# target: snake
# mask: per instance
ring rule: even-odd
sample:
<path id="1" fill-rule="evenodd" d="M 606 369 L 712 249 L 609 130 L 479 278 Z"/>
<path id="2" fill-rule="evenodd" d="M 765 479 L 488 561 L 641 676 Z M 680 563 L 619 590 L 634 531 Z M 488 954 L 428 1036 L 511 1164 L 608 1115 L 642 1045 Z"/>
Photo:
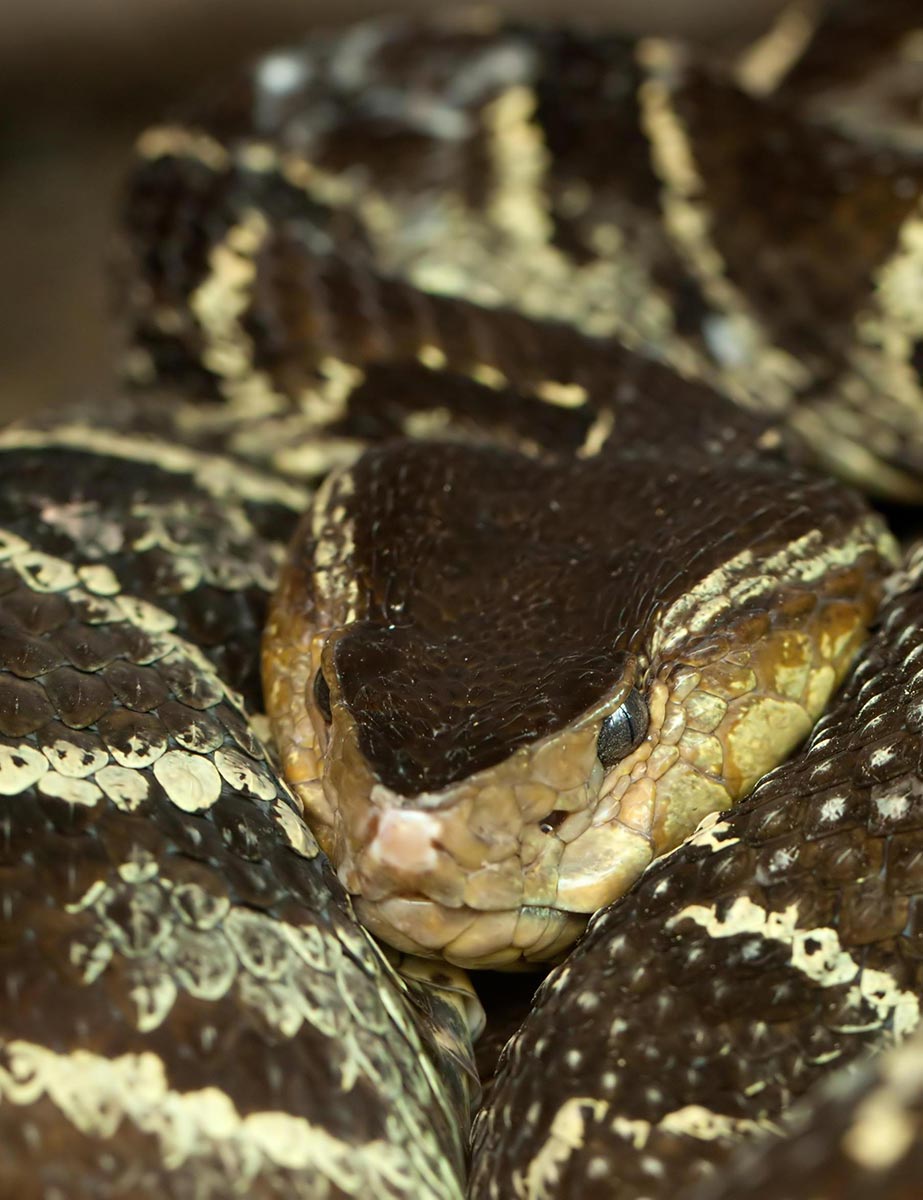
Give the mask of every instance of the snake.
<path id="1" fill-rule="evenodd" d="M 839 0 L 821 12 L 795 5 L 732 63 L 662 40 L 521 24 L 484 12 L 359 24 L 265 56 L 139 135 L 110 256 L 121 377 L 110 396 L 67 404 L 0 429 L 0 1114 L 2 1194 L 29 1200 L 395 1197 L 492 1200 L 914 1196 L 920 1156 L 920 759 L 923 722 L 923 550 L 912 540 L 922 491 L 920 25 L 912 3 Z"/>

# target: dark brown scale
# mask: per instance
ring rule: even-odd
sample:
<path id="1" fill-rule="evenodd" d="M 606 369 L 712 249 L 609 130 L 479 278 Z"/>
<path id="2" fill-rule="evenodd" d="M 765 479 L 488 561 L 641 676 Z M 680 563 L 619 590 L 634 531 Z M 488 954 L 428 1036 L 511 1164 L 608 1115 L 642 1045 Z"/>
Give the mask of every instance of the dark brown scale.
<path id="1" fill-rule="evenodd" d="M 54 711 L 40 685 L 31 681 L 12 678 L 6 681 L 0 700 L 0 732 L 12 738 L 32 733 L 41 728 L 53 715 Z"/>
<path id="2" fill-rule="evenodd" d="M 66 725 L 80 729 L 93 724 L 108 710 L 111 700 L 111 692 L 104 680 L 76 671 L 69 667 L 63 667 L 47 675 L 43 682 L 45 693 Z"/>
<path id="3" fill-rule="evenodd" d="M 921 991 L 915 916 L 923 901 L 923 832 L 919 735 L 901 726 L 883 733 L 876 709 L 899 714 L 914 711 L 923 693 L 918 672 L 923 638 L 923 589 L 919 556 L 911 562 L 911 586 L 883 610 L 879 630 L 861 658 L 852 680 L 803 753 L 771 774 L 705 838 L 691 841 L 650 869 L 629 895 L 596 918 L 578 950 L 548 980 L 520 1034 L 508 1045 L 491 1102 L 476 1124 L 473 1196 L 504 1195 L 512 1175 L 538 1155 L 562 1106 L 577 1096 L 600 1099 L 599 1112 L 586 1105 L 581 1139 L 561 1163 L 555 1194 L 617 1199 L 632 1196 L 669 1196 L 726 1157 L 745 1129 L 721 1135 L 720 1121 L 777 1122 L 836 1063 L 843 1066 L 912 1026 Z M 718 1135 L 683 1136 L 665 1117 L 696 1105 L 718 1116 Z M 795 962 L 791 935 L 762 933 L 753 913 L 786 925 L 788 906 L 794 906 L 794 929 L 807 931 Z M 639 1146 L 632 1143 L 630 1120 L 651 1123 Z M 837 976 L 836 955 L 849 955 L 854 969 Z M 540 1082 L 552 1077 L 559 1081 L 552 1096 Z M 646 1035 L 653 1022 L 660 1031 L 655 1041 Z"/>
<path id="4" fill-rule="evenodd" d="M 168 699 L 168 691 L 163 681 L 153 668 L 133 665 L 122 661 L 113 663 L 104 670 L 103 676 L 117 698 L 126 708 L 141 712 L 146 712 L 158 707 Z"/>

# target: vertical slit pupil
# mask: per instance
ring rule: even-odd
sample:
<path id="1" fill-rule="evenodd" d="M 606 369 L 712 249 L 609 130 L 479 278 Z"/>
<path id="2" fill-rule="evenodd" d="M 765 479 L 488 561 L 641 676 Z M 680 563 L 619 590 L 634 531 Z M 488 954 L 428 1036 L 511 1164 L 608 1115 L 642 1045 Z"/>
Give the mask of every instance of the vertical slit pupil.
<path id="1" fill-rule="evenodd" d="M 316 704 L 324 719 L 329 724 L 332 720 L 331 699 L 330 688 L 322 671 L 318 670 L 314 678 L 313 691 Z"/>

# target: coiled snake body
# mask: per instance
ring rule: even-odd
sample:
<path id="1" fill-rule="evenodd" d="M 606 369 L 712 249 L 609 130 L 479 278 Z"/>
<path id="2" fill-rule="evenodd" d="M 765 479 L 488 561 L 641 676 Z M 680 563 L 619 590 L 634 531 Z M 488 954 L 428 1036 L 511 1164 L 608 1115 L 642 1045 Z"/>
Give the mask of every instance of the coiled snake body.
<path id="1" fill-rule="evenodd" d="M 543 983 L 475 1121 L 469 1191 L 475 1197 L 913 1196 L 920 1102 L 915 1041 L 811 1103 L 779 1148 L 791 1104 L 830 1073 L 912 1033 L 919 1020 L 923 619 L 919 551 L 897 552 L 882 520 L 819 465 L 894 501 L 918 502 L 923 484 L 920 285 L 923 159 L 901 107 L 920 85 L 913 6 L 836 4 L 793 66 L 791 15 L 728 76 L 665 44 L 506 26 L 482 15 L 444 25 L 371 24 L 277 55 L 139 141 L 117 253 L 131 397 L 65 410 L 2 430 L 0 510 L 0 1179 L 3 1195 L 31 1197 L 457 1197 L 464 1191 L 466 1119 L 476 1098 L 470 987 L 456 967 L 561 957 L 593 909 L 625 891 Z M 724 815 L 717 814 L 805 735 L 874 621 L 869 641 L 807 746 Z M 298 517 L 320 483 L 318 500 L 293 540 L 267 643 L 268 734 L 258 664 L 260 628 Z M 398 974 L 355 913 L 404 951 L 444 954 L 448 963 Z M 770 759 L 747 716 L 757 711 L 782 732 Z M 742 1139 L 764 1157 L 723 1166 Z"/>

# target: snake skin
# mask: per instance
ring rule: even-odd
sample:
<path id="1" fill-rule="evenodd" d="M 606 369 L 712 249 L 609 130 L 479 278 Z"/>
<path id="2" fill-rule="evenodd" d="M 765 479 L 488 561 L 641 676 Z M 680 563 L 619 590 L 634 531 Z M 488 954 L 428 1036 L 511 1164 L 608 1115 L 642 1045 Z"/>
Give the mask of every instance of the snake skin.
<path id="1" fill-rule="evenodd" d="M 271 58 L 192 110 L 186 125 L 164 124 L 143 136 L 128 198 L 122 269 L 131 279 L 122 304 L 133 347 L 126 366 L 136 379 L 171 382 L 260 416 L 259 449 L 276 468 L 309 474 L 322 453 L 353 457 L 381 364 L 411 363 L 572 405 L 584 380 L 579 346 L 551 326 L 538 372 L 523 355 L 524 322 L 492 309 L 514 306 L 534 318 L 567 322 L 587 334 L 617 336 L 788 420 L 815 457 L 868 487 L 904 498 L 919 498 L 923 450 L 913 281 L 919 266 L 917 201 L 923 174 L 917 155 L 868 143 L 806 121 L 785 95 L 758 100 L 666 43 L 506 26 L 479 16 L 454 25 L 386 23 L 356 29 Z M 298 460 L 306 427 L 324 439 Z"/>
<path id="2" fill-rule="evenodd" d="M 923 1127 L 921 1121 L 923 1070 L 920 1039 L 918 1035 L 904 1047 L 890 1051 L 865 1064 L 853 1074 L 836 1074 L 792 1119 L 785 1141 L 769 1140 L 736 1156 L 725 1171 L 683 1194 L 683 1200 L 779 1200 L 864 1200 L 868 1197 L 886 1197 L 890 1200 L 912 1200 L 919 1195 L 920 1172 L 923 1167 Z"/>
<path id="3" fill-rule="evenodd" d="M 416 1006 L 360 926 L 252 725 L 258 689 L 254 665 L 265 604 L 282 549 L 279 540 L 305 502 L 302 490 L 229 461 L 166 443 L 107 434 L 97 425 L 59 426 L 51 432 L 16 430 L 0 434 L 0 655 L 0 793 L 3 797 L 0 1092 L 0 1193 L 28 1197 L 224 1197 L 243 1188 L 256 1197 L 459 1196 L 464 1122 L 470 1097 L 466 1028 L 437 995 Z"/>
<path id="4" fill-rule="evenodd" d="M 923 496 L 919 290 L 923 174 L 911 110 L 923 94 L 915 4 L 837 0 L 767 98 L 741 68 L 737 84 L 669 44 L 504 25 L 482 15 L 453 25 L 369 24 L 275 55 L 141 137 L 126 195 L 117 257 L 118 311 L 127 335 L 123 369 L 139 393 L 0 430 L 0 1194 L 38 1200 L 395 1197 L 453 1199 L 465 1193 L 465 1128 L 477 1089 L 462 982 L 450 972 L 399 976 L 363 928 L 278 770 L 261 714 L 258 636 L 294 522 L 331 466 L 350 465 L 370 441 L 425 435 L 551 453 L 597 453 L 634 430 L 679 452 L 694 438 L 730 459 L 755 449 L 829 467 L 879 494 L 911 502 Z M 919 1193 L 919 1043 L 868 1066 L 863 1057 L 908 1035 L 919 1021 L 923 679 L 923 551 L 909 551 L 853 677 L 805 750 L 643 876 L 540 987 L 532 1013 L 507 1047 L 474 1128 L 469 1196 L 494 1200 L 910 1197 Z M 478 1062 L 485 1082 L 511 1018 L 501 1005 Z M 856 1063 L 860 1073 L 812 1094 L 833 1069 Z M 761 414 L 732 411 L 719 390 Z"/>
<path id="5" fill-rule="evenodd" d="M 510 1042 L 491 1100 L 476 1122 L 473 1196 L 516 1196 L 516 1177 L 537 1196 L 545 1189 L 590 1197 L 671 1196 L 707 1165 L 720 1161 L 740 1135 L 776 1128 L 789 1105 L 830 1069 L 909 1033 L 919 1021 L 919 948 L 916 931 L 920 883 L 920 740 L 923 650 L 923 556 L 918 552 L 907 563 L 901 591 L 883 607 L 879 631 L 865 650 L 846 689 L 801 754 L 763 779 L 748 799 L 723 817 L 708 819 L 681 848 L 652 866 L 629 896 L 594 919 L 578 949 L 546 980 L 523 1030 Z M 557 1080 L 553 1095 L 541 1086 L 548 1077 Z M 652 1023 L 661 1031 L 655 1041 L 646 1035 Z"/>

